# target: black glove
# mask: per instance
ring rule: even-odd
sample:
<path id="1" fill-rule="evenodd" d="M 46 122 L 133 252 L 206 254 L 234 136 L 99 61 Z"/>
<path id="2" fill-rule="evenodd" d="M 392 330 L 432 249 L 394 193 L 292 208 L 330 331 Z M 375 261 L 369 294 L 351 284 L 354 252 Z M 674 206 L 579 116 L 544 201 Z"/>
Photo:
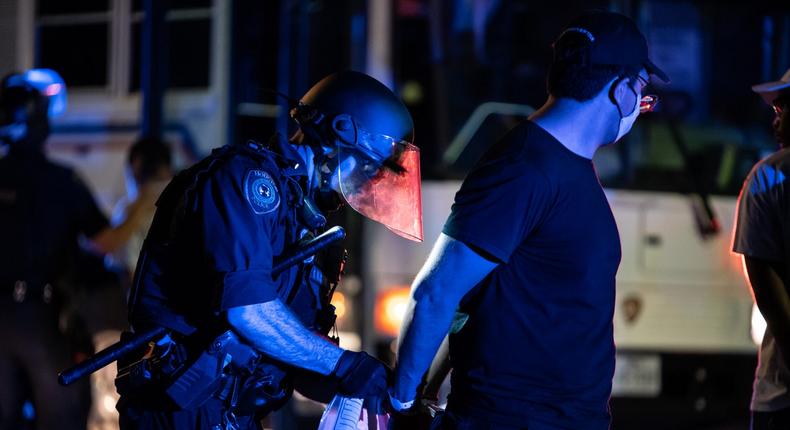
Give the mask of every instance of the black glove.
<path id="1" fill-rule="evenodd" d="M 344 396 L 355 398 L 366 398 L 380 395 L 386 391 L 387 383 L 390 369 L 382 362 L 364 352 L 355 352 L 346 350 L 342 354 L 335 367 L 331 375 L 338 379 L 338 393 Z"/>

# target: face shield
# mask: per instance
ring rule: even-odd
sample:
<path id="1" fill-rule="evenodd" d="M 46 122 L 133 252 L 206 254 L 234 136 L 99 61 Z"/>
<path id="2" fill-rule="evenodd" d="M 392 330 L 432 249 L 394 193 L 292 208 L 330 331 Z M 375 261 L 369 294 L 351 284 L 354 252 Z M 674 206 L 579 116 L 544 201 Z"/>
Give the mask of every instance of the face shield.
<path id="1" fill-rule="evenodd" d="M 338 165 L 336 177 L 338 187 L 345 201 L 355 210 L 367 218 L 379 222 L 398 235 L 411 240 L 421 242 L 423 238 L 421 200 L 421 186 L 419 148 L 411 143 L 380 134 L 374 134 L 357 126 L 356 131 L 356 145 L 340 144 L 337 153 Z"/>

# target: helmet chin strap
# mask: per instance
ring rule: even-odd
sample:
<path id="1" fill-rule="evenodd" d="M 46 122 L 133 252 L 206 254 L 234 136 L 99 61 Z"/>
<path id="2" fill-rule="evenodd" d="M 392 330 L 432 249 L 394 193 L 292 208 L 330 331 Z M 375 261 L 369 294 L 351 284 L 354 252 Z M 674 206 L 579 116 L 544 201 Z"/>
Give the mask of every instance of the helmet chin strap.
<path id="1" fill-rule="evenodd" d="M 335 189 L 332 184 L 332 176 L 337 170 L 331 166 L 335 163 L 332 157 L 322 154 L 315 157 L 315 171 L 313 175 L 315 179 L 315 186 L 311 188 L 310 193 L 318 208 L 325 213 L 336 211 L 342 207 L 345 203 L 340 195 L 340 191 Z"/>
<path id="2" fill-rule="evenodd" d="M 324 213 L 336 211 L 345 204 L 339 193 L 332 185 L 332 175 L 336 172 L 337 164 L 336 156 L 337 151 L 336 144 L 327 144 L 328 141 L 336 139 L 336 137 L 326 138 L 317 130 L 307 127 L 302 127 L 304 136 L 297 146 L 301 155 L 306 159 L 306 166 L 308 170 L 308 192 L 314 201 L 318 209 Z"/>
<path id="3" fill-rule="evenodd" d="M 355 146 L 358 138 L 358 126 L 352 117 L 347 114 L 340 114 L 333 117 L 328 121 L 324 115 L 317 111 L 310 111 L 308 116 L 314 120 L 300 122 L 300 128 L 303 134 L 301 144 L 308 147 L 312 152 L 315 173 L 311 174 L 311 178 L 318 176 L 318 184 L 314 189 L 311 185 L 310 193 L 319 209 L 325 212 L 333 212 L 342 207 L 345 203 L 338 188 L 339 184 L 333 182 L 332 176 L 336 174 L 339 161 L 337 157 L 340 145 Z"/>
<path id="4" fill-rule="evenodd" d="M 329 158 L 325 153 L 322 145 L 306 135 L 299 140 L 291 140 L 295 150 L 303 160 L 307 175 L 306 189 L 300 207 L 300 216 L 303 222 L 311 228 L 320 228 L 326 225 L 326 213 L 335 211 L 341 207 L 343 202 L 335 191 L 325 185 L 326 175 L 323 171 Z"/>

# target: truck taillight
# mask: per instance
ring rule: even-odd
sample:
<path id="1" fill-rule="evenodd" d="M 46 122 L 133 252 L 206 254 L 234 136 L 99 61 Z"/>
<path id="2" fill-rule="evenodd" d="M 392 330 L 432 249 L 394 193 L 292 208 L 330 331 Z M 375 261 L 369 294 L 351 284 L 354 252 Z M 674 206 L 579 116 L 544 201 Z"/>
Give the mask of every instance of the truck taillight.
<path id="1" fill-rule="evenodd" d="M 410 288 L 407 286 L 393 286 L 386 289 L 379 293 L 376 299 L 374 310 L 374 326 L 376 331 L 380 336 L 391 337 L 397 337 L 410 299 Z"/>

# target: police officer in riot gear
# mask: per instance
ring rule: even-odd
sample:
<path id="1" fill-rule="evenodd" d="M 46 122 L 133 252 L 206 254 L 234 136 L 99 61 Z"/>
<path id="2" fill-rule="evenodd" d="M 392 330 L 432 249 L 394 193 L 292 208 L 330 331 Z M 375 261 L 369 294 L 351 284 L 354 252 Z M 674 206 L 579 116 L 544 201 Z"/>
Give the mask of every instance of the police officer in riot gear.
<path id="1" fill-rule="evenodd" d="M 334 311 L 329 302 L 342 262 L 320 254 L 272 277 L 272 260 L 327 227 L 325 213 L 344 201 L 364 215 L 413 240 L 422 240 L 419 179 L 419 151 L 410 142 L 414 123 L 402 102 L 385 85 L 362 73 L 348 71 L 330 75 L 312 87 L 290 113 L 300 128 L 289 142 L 277 135 L 266 145 L 251 142 L 214 149 L 211 155 L 175 177 L 164 191 L 138 263 L 130 303 L 130 321 L 135 332 L 165 326 L 170 334 L 129 362 L 119 364 L 120 419 L 122 429 L 153 428 L 205 429 L 259 428 L 259 419 L 289 399 L 295 374 L 306 372 L 330 390 L 353 398 L 380 396 L 386 388 L 388 368 L 364 352 L 344 351 L 325 337 L 334 323 Z"/>
<path id="2" fill-rule="evenodd" d="M 77 388 L 68 389 L 58 386 L 52 375 L 73 364 L 80 354 L 91 353 L 77 348 L 67 335 L 72 328 L 64 325 L 63 309 L 70 296 L 64 278 L 72 263 L 81 237 L 93 251 L 110 252 L 123 245 L 139 222 L 139 213 L 145 203 L 141 200 L 131 204 L 129 219 L 116 228 L 110 228 L 87 187 L 71 169 L 53 163 L 46 159 L 43 148 L 50 131 L 50 118 L 62 113 L 66 106 L 66 90 L 64 82 L 56 72 L 44 68 L 7 75 L 0 85 L 0 339 L 3 345 L 0 354 L 0 429 L 19 429 L 23 419 L 33 420 L 39 429 L 85 429 L 90 402 L 88 382 Z M 23 417 L 23 403 L 29 395 L 33 405 Z"/>

